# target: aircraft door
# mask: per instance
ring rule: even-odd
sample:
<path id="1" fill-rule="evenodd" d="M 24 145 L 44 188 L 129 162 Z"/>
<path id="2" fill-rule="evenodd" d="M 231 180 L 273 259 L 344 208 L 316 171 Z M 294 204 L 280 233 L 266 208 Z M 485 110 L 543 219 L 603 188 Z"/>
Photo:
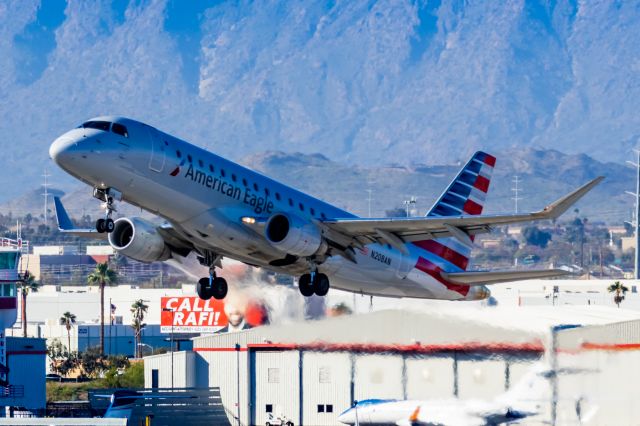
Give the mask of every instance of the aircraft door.
<path id="1" fill-rule="evenodd" d="M 161 172 L 163 169 L 165 161 L 165 147 L 157 132 L 154 128 L 148 127 L 149 136 L 151 143 L 151 155 L 149 165 L 150 169 L 156 172 Z"/>

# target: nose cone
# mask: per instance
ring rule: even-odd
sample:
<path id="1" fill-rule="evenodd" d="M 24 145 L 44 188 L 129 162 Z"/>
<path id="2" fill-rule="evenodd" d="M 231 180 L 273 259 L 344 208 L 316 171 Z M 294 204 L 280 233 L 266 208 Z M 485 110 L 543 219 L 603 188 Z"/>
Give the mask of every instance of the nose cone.
<path id="1" fill-rule="evenodd" d="M 346 410 L 337 417 L 337 420 L 343 424 L 352 425 L 356 422 L 355 421 L 354 409 L 352 408 Z"/>
<path id="2" fill-rule="evenodd" d="M 72 138 L 67 135 L 62 135 L 53 142 L 50 147 L 49 152 L 50 158 L 54 160 L 59 166 L 64 166 L 65 160 L 69 157 L 70 151 L 74 146 L 76 142 L 74 138 Z"/>

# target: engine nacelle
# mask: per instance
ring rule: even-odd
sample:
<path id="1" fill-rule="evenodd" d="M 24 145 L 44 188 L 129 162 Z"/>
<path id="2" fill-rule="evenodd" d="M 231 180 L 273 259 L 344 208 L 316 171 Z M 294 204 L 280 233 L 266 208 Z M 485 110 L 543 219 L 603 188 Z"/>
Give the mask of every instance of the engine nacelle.
<path id="1" fill-rule="evenodd" d="M 108 241 L 113 248 L 120 253 L 135 260 L 143 262 L 149 262 L 167 260 L 171 254 L 170 250 L 165 243 L 163 238 L 158 233 L 155 226 L 149 222 L 140 218 L 135 217 L 133 218 L 120 218 L 114 221 L 114 229 L 108 236 Z"/>
<path id="2" fill-rule="evenodd" d="M 281 213 L 276 213 L 268 219 L 265 229 L 266 238 L 269 243 L 280 251 L 301 257 L 310 256 L 317 253 L 323 245 L 322 235 L 320 230 L 316 225 L 311 222 L 300 219 L 296 216 L 288 215 Z"/>

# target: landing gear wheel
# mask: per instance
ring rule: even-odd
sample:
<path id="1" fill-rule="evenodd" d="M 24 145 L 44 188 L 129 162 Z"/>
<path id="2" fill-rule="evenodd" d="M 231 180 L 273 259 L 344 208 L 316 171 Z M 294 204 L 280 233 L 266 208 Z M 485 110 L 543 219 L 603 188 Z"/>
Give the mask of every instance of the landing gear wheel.
<path id="1" fill-rule="evenodd" d="M 324 274 L 318 272 L 315 276 L 313 288 L 316 295 L 321 296 L 326 296 L 328 292 L 330 287 L 330 283 L 328 277 Z"/>
<path id="2" fill-rule="evenodd" d="M 199 298 L 203 300 L 209 300 L 212 296 L 211 292 L 209 290 L 209 278 L 201 278 L 198 282 L 196 286 L 196 290 Z"/>
<path id="3" fill-rule="evenodd" d="M 209 290 L 211 295 L 214 299 L 221 300 L 226 297 L 228 291 L 228 287 L 227 283 L 225 279 L 220 277 L 213 278 L 212 286 Z"/>
<path id="4" fill-rule="evenodd" d="M 299 290 L 301 294 L 305 297 L 311 297 L 314 293 L 314 287 L 311 278 L 311 274 L 304 274 L 299 278 L 298 283 Z"/>
<path id="5" fill-rule="evenodd" d="M 96 221 L 96 230 L 98 233 L 102 233 L 106 232 L 106 220 L 101 218 Z"/>
<path id="6" fill-rule="evenodd" d="M 112 233 L 115 227 L 114 221 L 110 218 L 107 218 L 105 221 L 104 228 L 107 233 Z"/>

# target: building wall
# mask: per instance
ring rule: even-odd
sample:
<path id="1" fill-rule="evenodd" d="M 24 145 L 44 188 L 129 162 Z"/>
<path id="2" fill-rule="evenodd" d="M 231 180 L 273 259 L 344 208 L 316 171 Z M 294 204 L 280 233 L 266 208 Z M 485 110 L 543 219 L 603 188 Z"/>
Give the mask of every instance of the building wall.
<path id="1" fill-rule="evenodd" d="M 173 352 L 173 388 L 191 388 L 196 387 L 196 353 L 189 351 Z M 172 382 L 171 353 L 164 354 L 149 356 L 144 358 L 145 387 L 152 387 L 152 380 L 153 370 L 158 370 L 158 388 L 172 388 Z"/>
<path id="2" fill-rule="evenodd" d="M 7 406 L 23 407 L 29 410 L 37 410 L 44 409 L 46 405 L 46 385 L 45 381 L 46 369 L 46 349 L 44 339 L 30 338 L 23 338 L 7 337 L 7 365 L 9 368 L 8 380 L 10 385 L 19 386 L 24 386 L 24 397 L 20 398 L 0 398 L 0 404 Z"/>
<path id="3" fill-rule="evenodd" d="M 295 424 L 301 424 L 300 413 L 300 371 L 299 367 L 300 355 L 298 351 L 259 351 L 251 353 L 253 369 L 250 374 L 252 409 L 253 413 L 251 424 L 265 424 L 268 419 L 267 414 L 269 407 L 274 415 L 283 415 Z"/>
<path id="4" fill-rule="evenodd" d="M 302 417 L 301 424 L 320 425 L 338 424 L 337 418 L 339 414 L 351 406 L 351 372 L 352 358 L 350 353 L 324 353 L 304 351 L 302 355 L 302 383 L 304 391 L 302 395 Z M 329 407 L 332 412 L 327 412 Z"/>
<path id="5" fill-rule="evenodd" d="M 374 398 L 387 399 L 402 399 L 404 395 L 403 386 L 403 360 L 402 356 L 396 355 L 362 355 L 355 358 L 355 390 L 354 395 L 356 400 L 361 400 Z"/>
<path id="6" fill-rule="evenodd" d="M 445 398 L 454 396 L 454 360 L 450 357 L 431 357 L 427 358 L 414 358 L 406 360 L 407 390 L 407 399 Z"/>

